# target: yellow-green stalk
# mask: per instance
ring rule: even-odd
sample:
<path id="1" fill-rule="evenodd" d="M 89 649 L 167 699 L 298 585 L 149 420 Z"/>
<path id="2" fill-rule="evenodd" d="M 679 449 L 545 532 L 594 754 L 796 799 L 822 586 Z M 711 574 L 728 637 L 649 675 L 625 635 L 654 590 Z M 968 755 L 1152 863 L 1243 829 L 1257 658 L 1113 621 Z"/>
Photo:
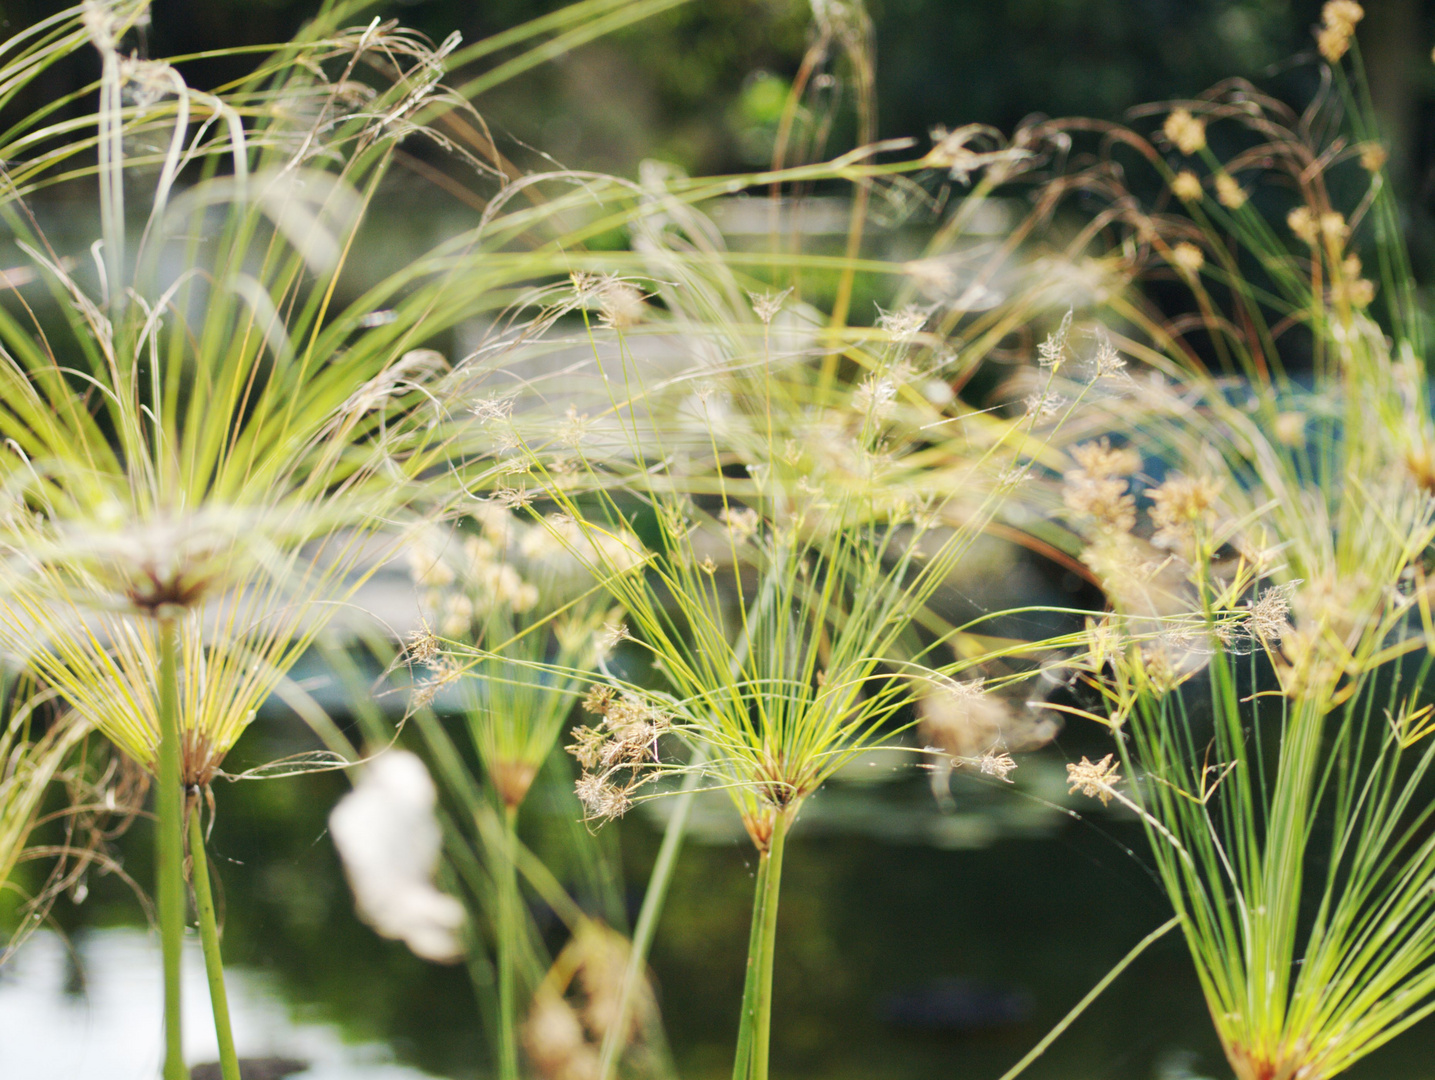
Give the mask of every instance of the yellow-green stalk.
<path id="1" fill-rule="evenodd" d="M 1429 726 L 1433 635 L 1425 562 L 1435 535 L 1429 402 L 1418 311 L 1389 186 L 1361 91 L 1337 66 L 1331 77 L 1352 118 L 1356 145 L 1319 143 L 1319 125 L 1295 124 L 1274 104 L 1230 112 L 1214 97 L 1169 111 L 1158 146 L 1130 135 L 1182 200 L 1191 219 L 1144 217 L 1152 251 L 1180 274 L 1216 364 L 1243 377 L 1240 384 L 1211 375 L 1181 328 L 1130 296 L 1111 305 L 1130 326 L 1130 351 L 1166 376 L 1099 405 L 1092 424 L 1126 441 L 1125 451 L 1088 442 L 1066 475 L 1066 510 L 1116 609 L 1077 664 L 1106 707 L 1091 712 L 1119 738 L 1107 760 L 1073 767 L 1073 786 L 1099 798 L 1123 801 L 1146 823 L 1162 881 L 1179 917 L 1222 1045 L 1238 1080 L 1336 1076 L 1435 1010 L 1435 904 L 1427 889 L 1435 859 L 1421 787 L 1435 762 Z M 1271 153 L 1238 166 L 1218 160 L 1205 136 L 1215 123 L 1250 126 Z M 1358 4 L 1327 4 L 1320 49 L 1331 63 L 1351 54 Z M 1291 179 L 1296 203 L 1274 222 L 1247 195 L 1259 166 Z M 1369 190 L 1361 210 L 1346 215 L 1330 201 L 1337 169 Z M 1288 377 L 1295 326 L 1309 336 L 1313 387 Z M 1380 288 L 1364 277 L 1357 245 L 1368 236 L 1380 262 Z M 1170 469 L 1160 485 L 1140 479 L 1142 457 Z M 1181 176 L 1199 164 L 1214 178 L 1210 190 Z M 1144 523 L 1133 498 L 1143 487 L 1151 505 Z"/>

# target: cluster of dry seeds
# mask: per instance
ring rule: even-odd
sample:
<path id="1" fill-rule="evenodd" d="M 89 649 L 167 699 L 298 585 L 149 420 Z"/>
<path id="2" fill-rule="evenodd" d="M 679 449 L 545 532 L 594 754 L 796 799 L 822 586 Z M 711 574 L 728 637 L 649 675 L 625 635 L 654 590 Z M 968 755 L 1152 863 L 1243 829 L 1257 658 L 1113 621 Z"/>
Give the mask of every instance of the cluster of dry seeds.
<path id="1" fill-rule="evenodd" d="M 633 694 L 616 694 L 610 687 L 599 685 L 591 690 L 584 702 L 587 711 L 602 718 L 600 725 L 575 728 L 569 749 L 584 770 L 576 785 L 576 792 L 589 818 L 606 819 L 621 816 L 631 805 L 633 792 L 657 776 L 649 767 L 659 762 L 658 745 L 660 738 L 672 729 L 672 714 Z"/>

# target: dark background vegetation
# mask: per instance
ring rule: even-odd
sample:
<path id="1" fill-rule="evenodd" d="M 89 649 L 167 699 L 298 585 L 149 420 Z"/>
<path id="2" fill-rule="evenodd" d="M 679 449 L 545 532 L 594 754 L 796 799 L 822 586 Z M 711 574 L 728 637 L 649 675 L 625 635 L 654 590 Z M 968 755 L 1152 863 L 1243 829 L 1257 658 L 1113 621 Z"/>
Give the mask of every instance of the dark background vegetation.
<path id="1" fill-rule="evenodd" d="M 1080 115 L 1116 120 L 1140 103 L 1191 96 L 1226 78 L 1247 78 L 1291 97 L 1291 83 L 1279 74 L 1303 66 L 1305 82 L 1314 88 L 1312 29 L 1319 20 L 1320 0 L 866 0 L 873 20 L 880 136 L 926 136 L 935 126 L 983 122 L 1008 132 L 1026 117 Z M 540 160 L 519 147 L 541 149 L 564 166 L 633 174 L 644 157 L 660 157 L 696 174 L 745 170 L 767 163 L 785 95 L 809 39 L 811 0 L 692 0 L 674 10 L 591 44 L 499 87 L 475 102 L 512 157 L 530 167 Z M 1429 50 L 1435 39 L 1435 0 L 1370 0 L 1359 32 L 1374 96 L 1392 152 L 1391 170 L 1407 210 L 1407 235 L 1421 280 L 1435 280 L 1435 69 Z M 153 0 L 153 22 L 143 46 L 156 57 L 222 47 L 283 41 L 316 10 L 319 0 Z M 566 0 L 378 0 L 371 13 L 400 20 L 439 41 L 456 28 L 468 43 L 563 6 Z M 91 56 L 53 70 L 30 96 L 49 101 L 93 78 Z M 2 0 L 0 30 L 29 24 L 54 10 L 57 0 Z M 210 86 L 244 73 L 247 57 L 185 65 L 190 83 Z M 837 130 L 829 149 L 837 153 L 852 141 L 851 125 Z M 11 108 L 24 111 L 37 103 L 22 97 Z"/>
<path id="2" fill-rule="evenodd" d="M 1257 79 L 1312 48 L 1311 29 L 1319 19 L 1320 0 L 867 0 L 874 23 L 881 135 L 925 135 L 932 127 L 980 121 L 1008 130 L 1031 113 L 1117 118 L 1137 103 L 1193 94 L 1229 76 Z M 810 0 L 693 0 L 685 5 L 528 74 L 477 103 L 494 126 L 559 158 L 565 165 L 631 172 L 643 156 L 658 155 L 693 171 L 713 172 L 760 164 L 765 156 L 765 137 L 806 45 Z M 1396 148 L 1402 181 L 1428 205 L 1435 193 L 1430 167 L 1435 163 L 1435 68 L 1428 53 L 1435 36 L 1435 3 L 1430 0 L 1369 0 L 1360 33 L 1375 95 Z M 285 39 L 316 9 L 317 0 L 155 0 L 148 49 L 156 56 Z M 563 5 L 562 0 L 380 0 L 371 10 L 442 38 L 456 28 L 468 43 Z M 0 4 L 0 29 L 23 27 L 56 9 L 55 0 L 7 0 Z M 195 83 L 213 82 L 245 70 L 242 58 L 186 71 Z M 61 69 L 39 92 L 50 96 L 84 72 Z"/>
<path id="3" fill-rule="evenodd" d="M 1031 115 L 1121 118 L 1136 104 L 1193 96 L 1224 79 L 1246 78 L 1299 105 L 1316 87 L 1312 28 L 1319 22 L 1320 0 L 865 0 L 873 22 L 880 137 L 926 137 L 934 127 L 983 122 L 1008 132 Z M 633 175 L 644 158 L 659 157 L 694 173 L 745 171 L 767 164 L 785 96 L 810 38 L 811 0 L 691 0 L 676 9 L 594 42 L 493 89 L 475 102 L 511 157 L 524 166 L 548 166 L 524 147 L 549 155 L 563 166 Z M 1392 153 L 1391 170 L 1407 213 L 1407 236 L 1421 280 L 1435 280 L 1435 68 L 1429 51 L 1435 39 L 1435 0 L 1369 0 L 1359 35 L 1375 100 Z M 281 42 L 317 10 L 320 0 L 153 0 L 153 21 L 140 46 L 155 57 L 240 45 Z M 399 20 L 439 41 L 456 29 L 466 44 L 564 6 L 567 0 L 378 0 L 365 13 Z M 54 70 L 10 107 L 16 115 L 83 85 L 95 76 L 93 57 L 84 52 Z M 195 85 L 212 86 L 245 73 L 250 57 L 186 63 L 182 72 Z M 57 0 L 0 0 L 0 31 L 29 24 L 55 10 Z M 829 152 L 845 150 L 854 140 L 850 108 L 841 108 Z"/>

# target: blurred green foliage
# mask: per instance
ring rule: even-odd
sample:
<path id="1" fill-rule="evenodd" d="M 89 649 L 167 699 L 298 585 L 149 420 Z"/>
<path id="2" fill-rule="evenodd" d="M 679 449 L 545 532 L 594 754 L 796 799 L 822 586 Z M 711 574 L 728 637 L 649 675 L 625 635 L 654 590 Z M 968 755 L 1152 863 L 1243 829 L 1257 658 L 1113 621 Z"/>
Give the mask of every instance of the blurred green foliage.
<path id="1" fill-rule="evenodd" d="M 1311 47 L 1310 28 L 1318 21 L 1320 0 L 867 0 L 874 24 L 881 134 L 923 136 L 936 124 L 989 123 L 1008 130 L 1030 113 L 1116 118 L 1135 103 L 1193 94 L 1226 77 L 1253 77 Z M 479 102 L 494 128 L 569 165 L 631 172 L 643 156 L 661 156 L 695 172 L 749 167 L 771 148 L 770 134 L 810 37 L 811 0 L 694 0 L 684 6 L 585 47 Z M 1422 118 L 1435 98 L 1435 73 L 1427 54 L 1435 35 L 1435 4 L 1427 0 L 1377 0 L 1361 30 L 1378 97 L 1385 96 L 1396 138 L 1412 140 L 1416 164 L 1427 164 L 1435 147 L 1419 145 Z M 156 0 L 148 47 L 156 56 L 252 42 L 276 42 L 294 31 L 319 0 Z M 457 28 L 468 42 L 562 6 L 564 0 L 378 0 L 372 12 L 398 18 L 439 40 Z M 54 9 L 51 0 L 6 0 L 0 7 L 0 26 L 23 26 Z M 191 65 L 191 81 L 212 84 L 243 68 L 244 58 Z M 55 80 L 82 78 L 84 71 L 58 72 L 41 93 L 56 94 Z"/>

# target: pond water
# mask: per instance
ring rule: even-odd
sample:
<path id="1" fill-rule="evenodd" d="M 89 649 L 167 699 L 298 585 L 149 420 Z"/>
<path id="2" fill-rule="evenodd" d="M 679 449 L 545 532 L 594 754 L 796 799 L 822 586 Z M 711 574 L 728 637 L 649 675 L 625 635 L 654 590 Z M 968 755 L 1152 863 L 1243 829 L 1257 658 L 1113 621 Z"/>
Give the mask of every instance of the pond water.
<path id="1" fill-rule="evenodd" d="M 893 757 L 861 760 L 813 799 L 793 835 L 784 878 L 774 1006 L 773 1076 L 798 1080 L 997 1080 L 1127 951 L 1168 916 L 1134 821 L 1065 796 L 1063 762 L 1101 747 L 1074 729 L 1019 768 L 1016 787 L 958 777 L 951 806 L 937 806 L 926 775 Z M 458 969 L 424 963 L 359 924 L 325 829 L 326 814 L 347 785 L 336 773 L 221 787 L 211 851 L 222 884 L 226 953 L 241 1053 L 309 1061 L 311 1080 L 405 1080 L 484 1077 L 481 1027 L 468 978 Z M 54 918 L 65 936 L 41 931 L 0 973 L 0 1077 L 33 1080 L 147 1080 L 156 1074 L 160 1038 L 157 939 L 144 928 L 138 903 L 114 878 L 94 877 L 84 904 L 60 900 Z M 730 1076 L 755 861 L 722 796 L 696 810 L 652 957 L 664 1023 L 677 1073 L 687 1080 Z M 1227 1078 L 1182 941 L 1172 934 L 1149 949 L 1025 1075 L 1033 1080 L 1221 1080 Z M 1403 1080 L 1427 1076 L 1435 1029 L 1428 1023 L 1366 1062 L 1351 1076 Z M 661 814 L 635 814 L 613 826 L 634 905 L 661 835 Z M 186 956 L 187 1057 L 194 1064 L 215 1057 L 198 947 Z M 268 716 L 235 749 L 236 762 L 272 759 L 296 745 L 292 724 Z M 122 842 L 126 869 L 148 881 L 150 832 L 141 823 Z"/>
<path id="2" fill-rule="evenodd" d="M 0 976 L 0 1069 L 6 1077 L 58 1078 L 103 1077 L 107 1080 L 152 1080 L 158 1074 L 162 1047 L 160 1016 L 160 956 L 155 941 L 141 929 L 116 927 L 77 934 L 67 940 L 48 930 L 35 935 Z M 239 1052 L 243 1057 L 308 1063 L 305 1080 L 421 1080 L 427 1073 L 395 1063 L 392 1049 L 381 1042 L 364 1043 L 347 1040 L 340 1024 L 305 1020 L 294 1012 L 275 980 L 249 967 L 230 972 L 227 984 Z M 218 1057 L 198 940 L 189 940 L 184 958 L 185 1057 L 190 1063 L 210 1062 Z"/>

